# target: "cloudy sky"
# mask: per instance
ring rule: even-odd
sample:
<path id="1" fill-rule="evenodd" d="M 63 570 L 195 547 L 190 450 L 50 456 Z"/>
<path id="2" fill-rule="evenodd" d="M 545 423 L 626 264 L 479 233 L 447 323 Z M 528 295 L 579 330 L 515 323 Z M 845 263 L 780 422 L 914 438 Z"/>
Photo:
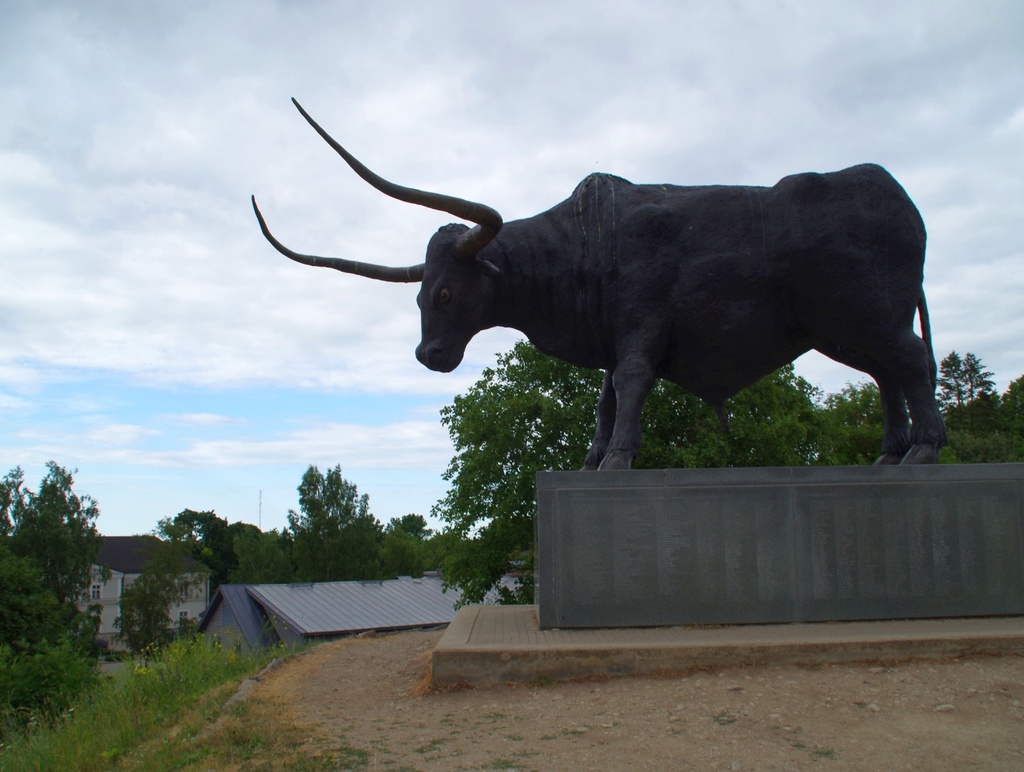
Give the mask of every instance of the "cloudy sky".
<path id="1" fill-rule="evenodd" d="M 48 459 L 78 470 L 75 488 L 99 501 L 104 534 L 143 533 L 186 507 L 280 529 L 306 466 L 341 467 L 383 521 L 412 512 L 426 515 L 446 488 L 440 476 L 453 452 L 437 413 L 518 338 L 508 330 L 478 335 L 455 374 L 432 374 L 414 360 L 419 327 L 415 286 L 383 284 L 290 263 L 268 247 L 258 230 L 247 199 L 254 192 L 278 237 L 298 250 L 398 265 L 420 262 L 428 237 L 451 217 L 390 200 L 363 184 L 307 126 L 288 101 L 293 96 L 368 166 L 396 182 L 487 202 L 509 220 L 530 216 L 562 200 L 590 171 L 608 171 L 638 182 L 772 184 L 790 172 L 835 170 L 865 160 L 883 164 L 901 181 L 921 210 L 930 233 L 925 281 L 937 353 L 974 351 L 994 372 L 1000 389 L 1024 372 L 1024 10 L 1020 0 L 636 2 L 422 2 L 376 1 L 74 2 L 16 0 L 0 5 L 0 474 L 21 465 L 34 489 Z M 829 392 L 863 376 L 811 353 L 797 362 L 800 373 Z"/>

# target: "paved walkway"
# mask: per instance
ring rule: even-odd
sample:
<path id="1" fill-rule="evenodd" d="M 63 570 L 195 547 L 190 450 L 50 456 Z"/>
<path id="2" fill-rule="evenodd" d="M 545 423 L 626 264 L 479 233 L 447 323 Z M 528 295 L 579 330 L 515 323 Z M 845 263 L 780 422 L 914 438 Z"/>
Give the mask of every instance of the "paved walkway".
<path id="1" fill-rule="evenodd" d="M 432 654 L 434 684 L 474 683 L 568 679 L 588 676 L 683 671 L 698 667 L 787 662 L 819 662 L 849 660 L 895 660 L 909 658 L 946 658 L 974 654 L 1024 652 L 1024 617 L 974 618 L 899 621 L 693 627 L 627 628 L 571 630 L 539 630 L 536 606 L 469 606 L 461 608 Z"/>

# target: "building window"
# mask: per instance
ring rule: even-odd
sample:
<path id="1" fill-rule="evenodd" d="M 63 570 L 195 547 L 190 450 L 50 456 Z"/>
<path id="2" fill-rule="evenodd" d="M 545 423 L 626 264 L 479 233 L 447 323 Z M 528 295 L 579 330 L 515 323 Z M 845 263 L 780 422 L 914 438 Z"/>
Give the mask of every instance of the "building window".
<path id="1" fill-rule="evenodd" d="M 91 587 L 90 596 L 92 600 L 100 600 L 102 592 L 102 584 L 92 584 Z"/>
<path id="2" fill-rule="evenodd" d="M 189 617 L 189 612 L 186 610 L 182 610 L 178 612 L 178 616 L 179 620 L 186 619 L 190 618 Z"/>

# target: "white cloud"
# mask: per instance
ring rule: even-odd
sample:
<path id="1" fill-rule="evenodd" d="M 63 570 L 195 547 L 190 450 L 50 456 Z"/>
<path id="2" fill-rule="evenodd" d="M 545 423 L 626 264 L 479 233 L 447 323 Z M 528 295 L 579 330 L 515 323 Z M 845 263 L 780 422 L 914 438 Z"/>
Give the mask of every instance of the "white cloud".
<path id="1" fill-rule="evenodd" d="M 892 170 L 921 207 L 930 233 L 926 281 L 937 352 L 974 350 L 1004 383 L 1022 373 L 1019 226 L 1024 214 L 1024 109 L 1019 84 L 1023 7 L 1016 3 L 728 3 L 697 6 L 668 2 L 466 4 L 462 3 L 221 3 L 188 9 L 160 1 L 136 5 L 8 4 L 0 11 L 0 70 L 18 75 L 0 82 L 0 329 L 0 425 L 6 458 L 84 457 L 102 445 L 125 463 L 227 467 L 302 453 L 385 459 L 397 450 L 384 430 L 329 422 L 312 434 L 194 439 L 174 451 L 151 448 L 169 412 L 198 431 L 258 430 L 257 412 L 239 416 L 246 424 L 218 423 L 217 410 L 154 408 L 146 418 L 121 414 L 114 392 L 139 385 L 188 391 L 277 386 L 336 394 L 391 394 L 399 406 L 411 396 L 446 403 L 519 335 L 490 331 L 471 344 L 464 367 L 450 376 L 427 372 L 412 357 L 420 329 L 414 287 L 388 285 L 291 264 L 261 239 L 247 199 L 254 192 L 277 236 L 298 250 L 397 265 L 421 262 L 427 239 L 449 217 L 388 199 L 359 180 L 304 122 L 287 100 L 292 95 L 370 167 L 397 182 L 484 201 L 511 219 L 532 215 L 564 199 L 585 174 L 600 169 L 642 182 L 770 184 L 792 172 L 877 160 Z M 78 425 L 47 424 L 40 392 L 71 386 L 81 372 L 102 377 L 109 390 L 95 398 L 93 436 Z M 436 470 L 448 450 L 442 430 L 431 440 L 426 417 L 396 432 L 414 448 L 403 463 Z M 808 366 L 831 390 L 861 375 L 823 362 Z"/>
<path id="2" fill-rule="evenodd" d="M 436 421 L 404 422 L 379 426 L 328 423 L 299 429 L 271 439 L 239 439 L 195 440 L 182 450 L 162 451 L 145 454 L 139 461 L 146 465 L 176 467 L 230 467 L 288 463 L 296 459 L 347 459 L 346 469 L 382 468 L 398 470 L 432 468 L 439 473 L 451 455 L 451 446 L 445 433 Z"/>
<path id="3" fill-rule="evenodd" d="M 236 417 L 213 414 L 209 413 L 188 413 L 184 414 L 170 414 L 160 417 L 164 420 L 174 423 L 199 426 L 224 426 L 237 425 L 247 423 L 246 419 L 241 419 Z"/>

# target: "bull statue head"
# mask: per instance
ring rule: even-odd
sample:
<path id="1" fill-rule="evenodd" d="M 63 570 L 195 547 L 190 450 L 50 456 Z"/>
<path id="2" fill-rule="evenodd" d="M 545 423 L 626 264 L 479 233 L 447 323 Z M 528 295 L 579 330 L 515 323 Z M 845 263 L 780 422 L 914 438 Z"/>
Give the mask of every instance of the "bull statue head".
<path id="1" fill-rule="evenodd" d="M 417 360 L 432 370 L 449 373 L 460 364 L 466 347 L 476 333 L 490 325 L 483 317 L 486 305 L 479 302 L 484 288 L 473 286 L 483 283 L 486 276 L 498 273 L 498 269 L 479 257 L 481 250 L 491 242 L 502 228 L 502 216 L 489 206 L 442 194 L 401 186 L 388 181 L 371 171 L 328 134 L 293 97 L 292 102 L 304 118 L 362 179 L 381 192 L 393 198 L 450 214 L 476 224 L 472 228 L 459 224 L 448 225 L 440 229 L 429 241 L 425 263 L 403 267 L 390 267 L 346 259 L 303 254 L 294 251 L 284 245 L 271 233 L 253 195 L 252 204 L 263 235 L 283 255 L 305 265 L 333 268 L 342 272 L 388 282 L 408 283 L 419 282 L 423 285 L 417 299 L 422 312 L 423 337 L 416 351 Z M 458 294 L 466 295 L 470 302 L 461 303 Z M 426 313 L 427 307 L 437 307 L 437 313 Z"/>

